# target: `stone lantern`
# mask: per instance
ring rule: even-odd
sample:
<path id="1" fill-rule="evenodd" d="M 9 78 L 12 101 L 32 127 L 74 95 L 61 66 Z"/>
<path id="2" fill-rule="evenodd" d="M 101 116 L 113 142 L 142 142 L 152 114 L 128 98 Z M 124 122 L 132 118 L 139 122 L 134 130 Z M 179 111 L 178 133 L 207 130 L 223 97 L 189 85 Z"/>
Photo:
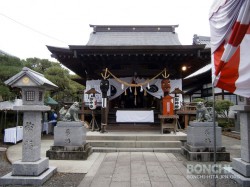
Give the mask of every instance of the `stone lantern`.
<path id="1" fill-rule="evenodd" d="M 12 87 L 17 87 L 21 89 L 22 94 L 23 106 L 14 106 L 14 110 L 18 111 L 23 112 L 23 131 L 22 154 L 22 159 L 13 163 L 12 172 L 4 176 L 0 180 L 0 185 L 16 184 L 29 185 L 41 185 L 56 172 L 56 167 L 49 167 L 49 162 L 48 158 L 41 158 L 41 144 L 42 112 L 49 111 L 50 107 L 44 105 L 44 98 L 45 90 L 54 89 L 58 87 L 50 81 L 46 79 L 43 75 L 32 70 L 26 67 L 23 67 L 22 71 L 12 77 L 4 83 Z"/>

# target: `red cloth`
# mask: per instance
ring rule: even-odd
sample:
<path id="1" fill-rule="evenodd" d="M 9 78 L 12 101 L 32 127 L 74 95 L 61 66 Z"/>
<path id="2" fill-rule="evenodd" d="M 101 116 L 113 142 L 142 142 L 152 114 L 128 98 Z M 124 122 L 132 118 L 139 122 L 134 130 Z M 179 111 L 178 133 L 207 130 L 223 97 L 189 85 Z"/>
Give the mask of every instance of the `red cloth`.
<path id="1" fill-rule="evenodd" d="M 213 81 L 215 86 L 233 93 L 246 97 L 250 97 L 250 29 L 250 0 L 217 0 L 214 4 L 211 9 L 210 21 L 211 35 L 212 65 Z"/>

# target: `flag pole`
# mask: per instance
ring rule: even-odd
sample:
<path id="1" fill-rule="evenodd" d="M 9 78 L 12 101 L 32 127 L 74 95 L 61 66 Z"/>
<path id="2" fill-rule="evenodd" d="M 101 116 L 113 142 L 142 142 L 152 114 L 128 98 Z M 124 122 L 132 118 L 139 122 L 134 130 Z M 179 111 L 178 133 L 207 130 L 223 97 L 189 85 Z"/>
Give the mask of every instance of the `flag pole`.
<path id="1" fill-rule="evenodd" d="M 214 141 L 214 168 L 215 172 L 214 177 L 214 187 L 216 187 L 216 129 L 215 114 L 215 88 L 214 84 L 215 80 L 212 84 L 212 89 L 213 105 L 213 125 Z"/>

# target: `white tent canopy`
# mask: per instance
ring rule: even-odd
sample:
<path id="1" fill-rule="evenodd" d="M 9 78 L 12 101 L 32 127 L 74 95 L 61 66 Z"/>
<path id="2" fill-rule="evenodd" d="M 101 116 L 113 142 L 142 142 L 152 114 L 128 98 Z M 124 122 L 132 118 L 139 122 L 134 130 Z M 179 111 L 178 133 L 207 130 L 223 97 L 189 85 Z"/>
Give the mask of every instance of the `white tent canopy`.
<path id="1" fill-rule="evenodd" d="M 22 104 L 22 99 L 16 99 L 13 101 L 8 101 L 0 102 L 0 110 L 13 110 L 13 107 L 16 106 L 21 106 Z"/>

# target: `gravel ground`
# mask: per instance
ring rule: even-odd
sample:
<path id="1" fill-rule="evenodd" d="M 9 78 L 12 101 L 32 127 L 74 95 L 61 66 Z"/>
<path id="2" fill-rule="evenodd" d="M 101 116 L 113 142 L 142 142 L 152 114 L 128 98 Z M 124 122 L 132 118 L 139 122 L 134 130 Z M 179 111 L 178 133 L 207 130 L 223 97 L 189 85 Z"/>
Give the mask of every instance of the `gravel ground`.
<path id="1" fill-rule="evenodd" d="M 77 187 L 83 179 L 85 175 L 86 174 L 73 173 L 75 174 L 69 173 L 61 173 L 57 172 L 56 174 L 52 176 L 49 180 L 42 185 L 42 186 L 47 187 Z M 12 168 L 10 163 L 6 161 L 2 160 L 0 163 L 0 176 L 3 176 L 8 173 L 11 172 Z M 19 185 L 11 185 L 9 186 L 16 187 L 22 187 Z"/>
<path id="2" fill-rule="evenodd" d="M 47 187 L 74 187 L 78 186 L 83 179 L 85 175 L 86 174 L 72 173 L 61 173 L 57 172 L 56 174 L 52 176 L 49 180 L 45 182 L 42 186 Z M 1 154 L 0 157 L 0 177 L 1 177 L 12 171 L 12 167 L 9 161 L 5 158 L 1 157 Z M 1 140 L 0 145 L 0 147 L 4 147 L 8 148 L 11 144 L 3 144 Z M 10 185 L 8 186 L 17 187 L 22 187 L 19 185 Z M 48 136 L 44 138 L 50 139 L 50 136 Z"/>

